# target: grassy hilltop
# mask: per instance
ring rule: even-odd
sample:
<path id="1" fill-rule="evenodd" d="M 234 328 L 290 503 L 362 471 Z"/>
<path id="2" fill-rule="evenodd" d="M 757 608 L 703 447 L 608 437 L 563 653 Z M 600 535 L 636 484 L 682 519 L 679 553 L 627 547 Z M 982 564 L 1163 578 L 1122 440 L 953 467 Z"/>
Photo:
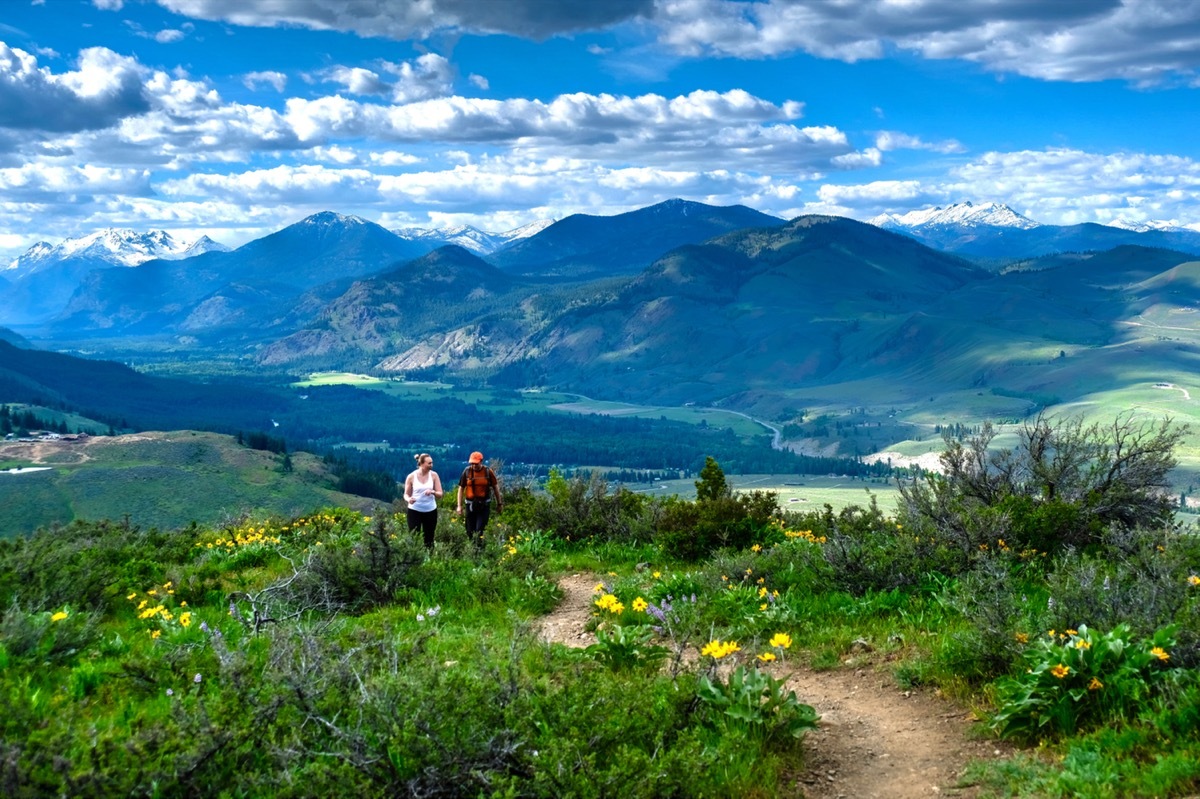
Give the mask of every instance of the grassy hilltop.
<path id="1" fill-rule="evenodd" d="M 23 470 L 19 473 L 0 473 L 0 538 L 75 519 L 127 519 L 134 524 L 168 529 L 182 527 L 193 521 L 210 525 L 234 519 L 248 511 L 294 516 L 328 504 L 367 511 L 373 501 L 334 490 L 335 479 L 320 460 L 306 453 L 291 454 L 292 471 L 285 471 L 282 456 L 241 446 L 231 436 L 191 431 L 172 431 L 27 443 L 16 441 L 0 443 L 0 467 Z"/>

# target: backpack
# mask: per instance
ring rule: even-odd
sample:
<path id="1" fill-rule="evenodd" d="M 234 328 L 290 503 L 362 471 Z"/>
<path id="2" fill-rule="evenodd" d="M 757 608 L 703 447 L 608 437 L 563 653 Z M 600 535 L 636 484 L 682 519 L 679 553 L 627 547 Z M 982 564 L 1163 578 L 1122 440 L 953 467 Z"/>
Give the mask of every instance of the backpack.
<path id="1" fill-rule="evenodd" d="M 483 500 L 489 498 L 489 487 L 495 482 L 495 478 L 489 467 L 471 465 L 464 471 L 465 493 L 465 498 L 469 500 Z"/>

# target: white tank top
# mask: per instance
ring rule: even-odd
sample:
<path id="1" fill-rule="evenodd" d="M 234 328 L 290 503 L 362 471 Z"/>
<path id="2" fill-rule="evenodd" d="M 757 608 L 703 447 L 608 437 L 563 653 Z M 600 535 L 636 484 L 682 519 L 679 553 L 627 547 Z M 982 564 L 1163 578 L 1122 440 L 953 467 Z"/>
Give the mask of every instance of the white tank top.
<path id="1" fill-rule="evenodd" d="M 414 501 L 409 506 L 412 510 L 424 512 L 435 510 L 437 506 L 437 500 L 436 495 L 425 495 L 427 489 L 431 490 L 435 488 L 434 473 L 431 469 L 426 483 L 421 481 L 421 470 L 417 469 L 411 474 L 412 480 L 412 494 Z"/>

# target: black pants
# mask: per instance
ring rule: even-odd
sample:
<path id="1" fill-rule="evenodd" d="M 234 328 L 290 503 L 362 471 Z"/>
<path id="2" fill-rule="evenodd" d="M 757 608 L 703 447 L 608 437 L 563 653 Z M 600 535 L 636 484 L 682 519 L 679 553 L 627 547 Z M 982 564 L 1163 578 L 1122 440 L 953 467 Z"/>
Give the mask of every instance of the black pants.
<path id="1" fill-rule="evenodd" d="M 437 523 L 438 513 L 437 509 L 429 511 L 417 511 L 410 508 L 406 510 L 407 520 L 410 532 L 420 528 L 423 532 L 425 546 L 431 549 L 434 545 L 434 536 Z"/>
<path id="2" fill-rule="evenodd" d="M 465 525 L 468 536 L 476 546 L 482 544 L 482 535 L 488 523 L 490 515 L 490 503 L 486 500 L 465 500 Z"/>

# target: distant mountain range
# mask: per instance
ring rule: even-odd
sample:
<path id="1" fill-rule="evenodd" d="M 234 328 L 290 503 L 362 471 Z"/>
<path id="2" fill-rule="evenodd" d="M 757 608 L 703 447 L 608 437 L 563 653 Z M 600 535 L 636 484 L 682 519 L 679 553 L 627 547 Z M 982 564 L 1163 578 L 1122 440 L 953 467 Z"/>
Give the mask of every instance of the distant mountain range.
<path id="1" fill-rule="evenodd" d="M 224 251 L 228 248 L 204 236 L 188 245 L 180 242 L 164 231 L 141 233 L 127 229 L 107 229 L 85 237 L 68 239 L 55 246 L 41 241 L 0 271 L 0 291 L 3 295 L 5 309 L 0 313 L 0 322 L 21 324 L 40 321 L 60 311 L 86 275 L 93 270 L 136 267 L 154 259 L 181 260 L 212 252 Z"/>
<path id="2" fill-rule="evenodd" d="M 546 386 L 606 397 L 672 403 L 719 401 L 746 408 L 782 405 L 785 395 L 819 386 L 854 385 L 868 393 L 999 391 L 1036 398 L 1073 396 L 1135 351 L 1143 371 L 1182 369 L 1199 336 L 1188 315 L 1200 307 L 1196 279 L 1200 234 L 1187 230 L 1133 230 L 1095 225 L 1041 226 L 1004 206 L 967 204 L 862 222 L 837 217 L 805 216 L 787 222 L 740 206 L 720 207 L 676 200 L 610 217 L 581 215 L 501 235 L 463 229 L 438 234 L 472 244 L 434 247 L 441 238 L 408 230 L 402 235 L 357 217 L 322 212 L 232 251 L 217 247 L 195 255 L 161 237 L 107 236 L 60 246 L 55 267 L 47 247 L 24 256 L 4 292 L 5 321 L 37 347 L 86 350 L 98 356 L 217 359 L 293 371 L 327 368 L 438 376 L 511 387 Z M 72 285 L 68 300 L 36 326 L 25 322 L 38 308 L 11 303 L 38 276 L 70 276 L 86 250 L 109 253 L 107 262 L 57 286 Z"/>
<path id="3" fill-rule="evenodd" d="M 1017 260 L 1065 252 L 1089 252 L 1127 245 L 1167 248 L 1200 255 L 1200 231 L 1161 223 L 1135 224 L 1120 222 L 1109 225 L 1091 223 L 1063 226 L 1040 224 L 1014 211 L 1006 205 L 993 203 L 977 204 L 966 202 L 943 208 L 915 211 L 900 215 L 883 214 L 867 221 L 871 224 L 910 236 L 933 248 L 977 259 L 986 259 L 1000 265 Z"/>
<path id="4" fill-rule="evenodd" d="M 356 217 L 324 212 L 233 250 L 205 237 L 186 245 L 162 231 L 107 230 L 54 245 L 39 243 L 0 271 L 0 323 L 32 330 L 45 325 L 51 337 L 140 334 L 156 330 L 202 334 L 238 326 L 247 331 L 274 330 L 283 334 L 303 328 L 356 279 L 378 274 L 444 246 L 457 245 L 510 275 L 572 281 L 637 274 L 674 247 L 700 243 L 731 231 L 782 226 L 786 221 L 741 206 L 717 207 L 678 199 L 610 217 L 576 214 L 557 221 L 545 220 L 499 234 L 467 226 L 448 229 L 404 228 L 391 231 Z M 965 256 L 993 269 L 1054 253 L 1100 251 L 1128 243 L 1200 254 L 1200 231 L 1161 224 L 1044 226 L 999 203 L 967 204 L 875 217 L 869 223 L 907 236 L 940 251 Z"/>

